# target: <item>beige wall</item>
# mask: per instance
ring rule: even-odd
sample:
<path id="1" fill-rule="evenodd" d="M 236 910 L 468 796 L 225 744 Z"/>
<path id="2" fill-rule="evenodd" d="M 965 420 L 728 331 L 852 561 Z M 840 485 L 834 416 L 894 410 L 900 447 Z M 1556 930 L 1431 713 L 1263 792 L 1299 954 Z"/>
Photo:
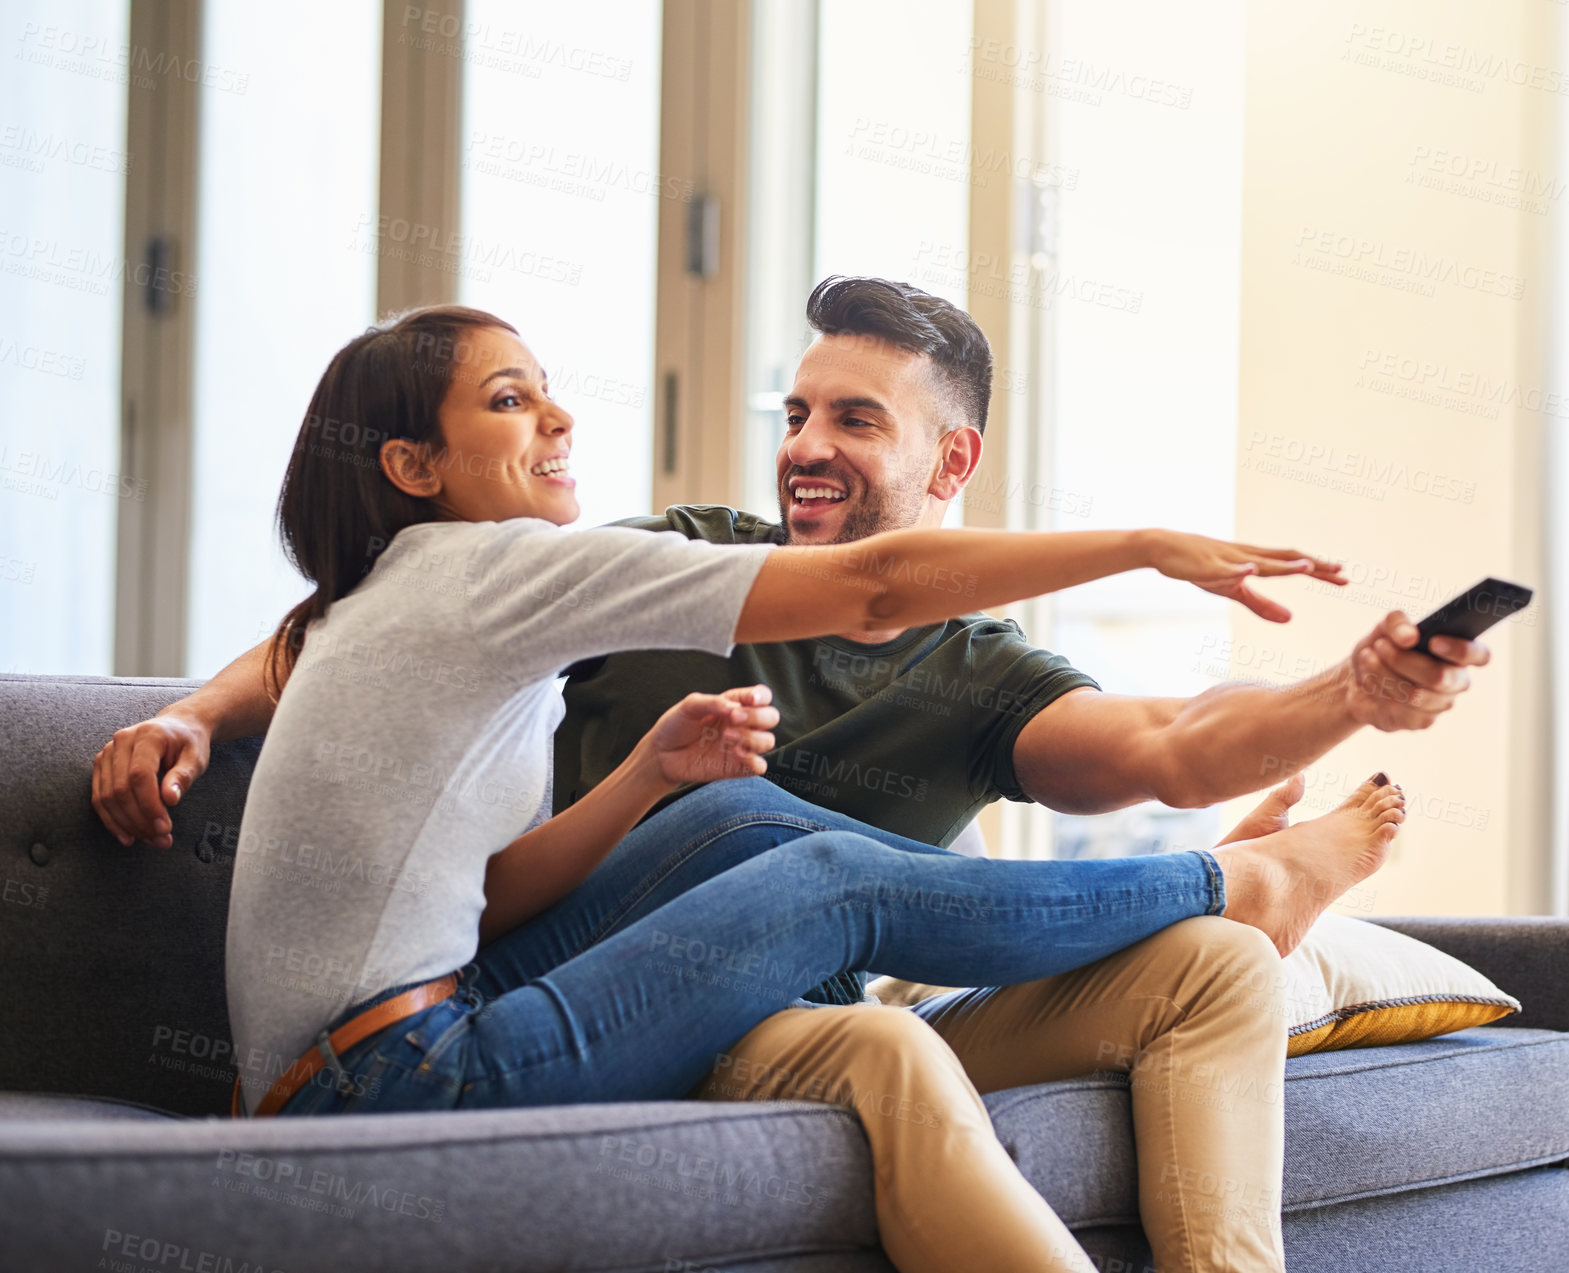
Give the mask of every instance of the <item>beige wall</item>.
<path id="1" fill-rule="evenodd" d="M 1269 588 L 1297 612 L 1290 625 L 1269 625 L 1238 609 L 1233 626 L 1232 677 L 1286 682 L 1337 659 L 1389 608 L 1424 615 L 1449 594 L 1488 574 L 1540 582 L 1540 440 L 1550 418 L 1530 406 L 1546 383 L 1542 347 L 1547 225 L 1567 174 L 1553 168 L 1551 124 L 1559 108 L 1556 29 L 1563 7 L 1524 0 L 1403 3 L 1339 0 L 1303 5 L 1249 4 L 1236 531 L 1239 539 L 1322 552 L 1346 560 L 1355 581 L 1347 590 L 1287 581 Z M 1308 812 L 1326 810 L 1375 769 L 1387 769 L 1417 805 L 1386 868 L 1340 907 L 1349 913 L 1530 913 L 1547 906 L 1547 841 L 1540 682 L 1543 628 L 1511 622 L 1488 636 L 1495 658 L 1452 714 L 1425 733 L 1361 733 L 1309 768 Z"/>

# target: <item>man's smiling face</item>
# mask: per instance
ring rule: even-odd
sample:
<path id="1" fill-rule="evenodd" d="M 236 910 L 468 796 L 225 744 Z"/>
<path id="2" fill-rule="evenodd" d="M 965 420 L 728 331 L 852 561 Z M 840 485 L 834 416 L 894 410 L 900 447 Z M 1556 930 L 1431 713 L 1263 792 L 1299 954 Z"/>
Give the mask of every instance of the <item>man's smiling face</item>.
<path id="1" fill-rule="evenodd" d="M 776 458 L 781 520 L 791 543 L 813 544 L 851 542 L 879 532 L 913 526 L 925 519 L 930 525 L 940 524 L 943 501 L 932 498 L 934 479 L 940 475 L 945 429 L 937 414 L 942 411 L 930 359 L 871 336 L 840 334 L 820 336 L 804 353 L 785 403 L 787 431 Z"/>

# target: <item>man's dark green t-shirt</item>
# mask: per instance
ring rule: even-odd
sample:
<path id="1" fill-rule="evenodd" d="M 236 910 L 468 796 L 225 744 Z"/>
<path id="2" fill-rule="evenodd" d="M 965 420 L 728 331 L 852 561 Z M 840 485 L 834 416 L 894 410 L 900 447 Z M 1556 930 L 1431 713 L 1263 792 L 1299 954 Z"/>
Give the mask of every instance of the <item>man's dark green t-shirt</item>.
<path id="1" fill-rule="evenodd" d="M 808 801 L 908 838 L 947 847 L 981 808 L 999 798 L 1026 801 L 1013 769 L 1013 745 L 1023 727 L 1037 712 L 1069 690 L 1099 685 L 1063 658 L 1030 645 L 1016 623 L 974 613 L 942 623 L 910 629 L 891 642 L 869 645 L 837 637 L 736 646 L 729 658 L 684 651 L 629 651 L 580 663 L 568 671 L 566 714 L 554 737 L 554 805 L 557 813 L 587 793 L 621 763 L 663 712 L 687 693 L 765 683 L 780 714 L 776 749 L 767 755 L 769 779 Z M 723 506 L 672 506 L 663 517 L 631 518 L 617 524 L 651 530 L 671 530 L 716 543 L 784 542 L 780 526 Z"/>

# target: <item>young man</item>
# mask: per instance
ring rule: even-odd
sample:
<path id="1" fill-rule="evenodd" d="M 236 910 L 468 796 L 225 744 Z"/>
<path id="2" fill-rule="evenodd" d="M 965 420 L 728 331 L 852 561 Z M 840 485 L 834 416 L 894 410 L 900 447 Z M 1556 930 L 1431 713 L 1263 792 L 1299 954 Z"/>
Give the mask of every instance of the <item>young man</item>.
<path id="1" fill-rule="evenodd" d="M 555 754 L 555 803 L 559 810 L 603 780 L 659 715 L 685 693 L 766 682 L 782 715 L 768 777 L 811 801 L 911 838 L 946 845 L 992 799 L 1033 799 L 1064 812 L 1099 813 L 1149 799 L 1192 808 L 1258 789 L 1265 770 L 1297 772 L 1361 727 L 1425 728 L 1451 705 L 1487 652 L 1475 643 L 1438 640 L 1433 657 L 1414 653 L 1415 627 L 1392 613 L 1337 667 L 1294 687 L 1221 686 L 1190 699 L 1111 696 L 1063 658 L 1030 645 L 1016 625 L 977 614 L 931 627 L 737 648 L 729 659 L 675 652 L 620 654 L 571 669 Z M 1142 1217 L 1161 1270 L 1283 1269 L 1278 1209 L 1283 1147 L 1278 958 L 1258 935 L 1195 919 L 1087 968 L 1029 985 L 950 992 L 918 1001 L 912 1010 L 944 1039 L 958 1062 L 946 1079 L 901 1071 L 908 1038 L 892 1029 L 871 1049 L 833 1013 L 777 1013 L 729 1050 L 699 1094 L 722 1099 L 801 1096 L 856 1105 L 899 1110 L 923 1082 L 935 1105 L 977 1117 L 968 1084 L 982 1092 L 1107 1069 L 1132 1071 Z M 953 305 L 907 286 L 874 279 L 828 279 L 813 292 L 807 315 L 820 336 L 804 355 L 787 401 L 788 429 L 776 461 L 781 523 L 714 506 L 684 506 L 626 523 L 724 542 L 852 543 L 884 529 L 940 524 L 947 505 L 976 473 L 992 379 L 992 353 L 977 325 Z M 204 769 L 210 741 L 265 731 L 272 709 L 261 683 L 259 647 L 155 719 L 123 732 L 99 756 L 94 802 L 112 832 L 168 844 L 167 804 Z M 874 1144 L 897 1156 L 950 1148 L 940 1129 L 966 1119 L 919 1123 L 895 1115 L 867 1123 Z M 1230 837 L 1245 838 L 1280 829 L 1302 788 L 1298 777 L 1276 791 Z M 865 981 L 843 978 L 812 996 L 827 1003 L 859 1002 Z M 634 884 L 664 867 L 618 862 L 614 853 L 599 870 Z M 610 916 L 622 924 L 635 914 L 636 888 Z M 904 1002 L 919 999 L 918 988 L 894 987 Z"/>
<path id="2" fill-rule="evenodd" d="M 1263 774 L 1295 774 L 1367 724 L 1384 731 L 1428 728 L 1470 684 L 1466 667 L 1488 661 L 1480 644 L 1441 637 L 1429 656 L 1415 652 L 1416 627 L 1395 611 L 1358 642 L 1348 658 L 1307 681 L 1279 687 L 1227 683 L 1188 699 L 1106 695 L 1089 676 L 1025 640 L 1017 625 L 976 614 L 935 629 L 850 634 L 820 641 L 742 647 L 728 660 L 673 653 L 625 654 L 573 669 L 567 689 L 568 716 L 556 738 L 556 805 L 562 808 L 598 782 L 684 689 L 715 690 L 762 680 L 772 686 L 784 721 L 769 777 L 818 803 L 913 838 L 948 845 L 979 809 L 999 797 L 1033 800 L 1065 813 L 1103 813 L 1152 799 L 1179 808 L 1201 807 L 1260 789 Z M 992 373 L 990 346 L 969 315 L 934 296 L 879 279 L 828 279 L 812 293 L 807 316 L 820 336 L 803 355 L 786 407 L 788 430 L 776 458 L 780 524 L 716 506 L 674 506 L 663 515 L 621 523 L 723 542 L 849 543 L 888 529 L 940 525 L 948 504 L 974 476 L 980 459 Z M 1286 609 L 1265 601 L 1266 618 Z"/>

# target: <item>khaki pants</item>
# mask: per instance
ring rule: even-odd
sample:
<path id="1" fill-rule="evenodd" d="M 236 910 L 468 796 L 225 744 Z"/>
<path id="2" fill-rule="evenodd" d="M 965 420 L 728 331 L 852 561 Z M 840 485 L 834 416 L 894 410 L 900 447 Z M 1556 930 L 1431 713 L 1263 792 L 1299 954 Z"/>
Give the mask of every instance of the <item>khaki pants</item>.
<path id="1" fill-rule="evenodd" d="M 1281 1273 L 1284 1267 L 1279 1208 L 1283 1168 L 1283 1077 L 1286 1042 L 1279 955 L 1261 932 L 1218 916 L 1186 920 L 1087 968 L 1025 985 L 950 991 L 881 979 L 870 987 L 886 1003 L 784 1010 L 762 1022 L 730 1049 L 691 1095 L 714 1100 L 812 1099 L 845 1106 L 859 1113 L 874 1157 L 876 1210 L 883 1247 L 902 1273 L 1062 1270 L 1093 1273 L 1092 1263 L 997 1141 L 979 1093 L 1107 1071 L 1129 1072 L 1139 1175 L 1140 1214 L 1160 1273 Z"/>

